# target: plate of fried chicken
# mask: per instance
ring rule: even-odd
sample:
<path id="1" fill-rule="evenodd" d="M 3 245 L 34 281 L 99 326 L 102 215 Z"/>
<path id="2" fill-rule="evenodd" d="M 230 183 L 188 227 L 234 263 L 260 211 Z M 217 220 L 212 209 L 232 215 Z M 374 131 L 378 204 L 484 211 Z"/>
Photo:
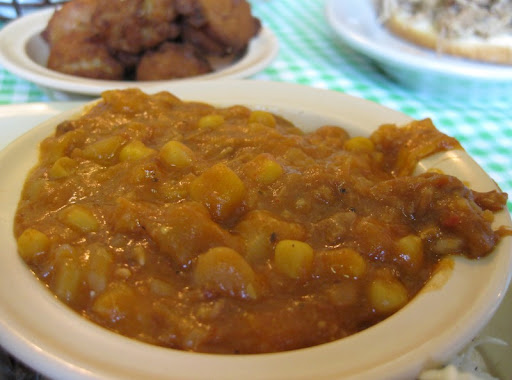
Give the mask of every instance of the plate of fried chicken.
<path id="1" fill-rule="evenodd" d="M 30 14 L 10 23 L 0 31 L 0 63 L 12 73 L 46 88 L 69 93 L 95 96 L 108 89 L 138 87 L 148 91 L 154 87 L 185 80 L 203 80 L 223 78 L 244 78 L 264 69 L 278 54 L 278 41 L 274 34 L 252 14 L 250 5 L 247 1 L 231 0 L 213 1 L 205 0 L 114 0 L 107 2 L 96 0 L 72 0 L 56 10 L 47 9 Z"/>

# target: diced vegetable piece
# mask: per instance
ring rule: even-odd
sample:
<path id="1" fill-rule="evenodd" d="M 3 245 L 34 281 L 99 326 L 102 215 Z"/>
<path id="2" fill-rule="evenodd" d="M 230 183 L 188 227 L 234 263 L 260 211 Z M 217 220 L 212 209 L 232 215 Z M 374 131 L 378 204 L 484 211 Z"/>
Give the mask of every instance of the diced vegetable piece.
<path id="1" fill-rule="evenodd" d="M 456 238 L 447 237 L 445 238 L 441 238 L 436 240 L 431 247 L 434 252 L 443 255 L 447 255 L 454 254 L 460 251 L 463 245 L 462 239 Z"/>
<path id="2" fill-rule="evenodd" d="M 336 282 L 332 284 L 326 288 L 325 293 L 331 303 L 337 306 L 348 306 L 356 304 L 360 298 L 359 295 L 359 285 L 357 284 L 357 280 L 348 280 Z"/>
<path id="3" fill-rule="evenodd" d="M 108 163 L 114 159 L 116 154 L 123 144 L 124 140 L 121 136 L 112 136 L 97 141 L 87 146 L 83 149 L 81 153 L 83 157 L 88 159 L 99 163 L 104 164 Z"/>
<path id="4" fill-rule="evenodd" d="M 41 143 L 41 156 L 46 158 L 47 161 L 52 162 L 56 161 L 59 158 L 70 154 L 74 147 L 80 144 L 84 139 L 85 135 L 83 130 L 77 129 L 63 134 L 56 138 L 52 138 L 46 139 Z"/>
<path id="5" fill-rule="evenodd" d="M 314 256 L 314 252 L 311 246 L 304 242 L 296 240 L 282 240 L 275 246 L 275 256 L 274 258 L 277 269 L 289 277 L 297 279 L 306 277 L 311 272 Z"/>
<path id="6" fill-rule="evenodd" d="M 121 162 L 128 161 L 137 161 L 145 158 L 157 152 L 153 149 L 148 147 L 142 142 L 138 140 L 134 140 L 124 146 L 121 150 L 119 154 L 119 158 Z"/>
<path id="7" fill-rule="evenodd" d="M 160 150 L 159 156 L 160 160 L 169 167 L 184 168 L 190 166 L 192 163 L 194 158 L 194 154 L 192 150 L 182 143 L 178 141 L 173 140 L 166 143 Z"/>
<path id="8" fill-rule="evenodd" d="M 158 296 L 162 296 L 164 297 L 169 296 L 175 293 L 176 293 L 175 287 L 169 282 L 156 278 L 151 278 L 148 280 L 149 286 L 149 288 L 152 293 Z"/>
<path id="9" fill-rule="evenodd" d="M 121 282 L 117 282 L 111 284 L 107 289 L 96 298 L 92 306 L 92 311 L 102 318 L 113 322 L 124 318 L 132 311 L 135 293 L 128 285 Z"/>
<path id="10" fill-rule="evenodd" d="M 66 156 L 65 156 L 58 159 L 50 169 L 49 174 L 52 179 L 58 179 L 66 177 L 74 173 L 78 164 L 76 161 Z"/>
<path id="11" fill-rule="evenodd" d="M 375 148 L 374 144 L 369 138 L 358 136 L 359 137 L 355 137 L 351 138 L 345 142 L 344 147 L 346 150 L 354 152 L 359 152 L 368 153 L 373 152 Z"/>
<path id="12" fill-rule="evenodd" d="M 234 215 L 238 209 L 242 207 L 246 191 L 245 186 L 237 174 L 224 164 L 220 163 L 211 167 L 204 172 L 191 183 L 190 190 L 190 194 L 192 199 L 205 205 L 209 211 L 213 219 L 217 221 L 223 221 Z"/>
<path id="13" fill-rule="evenodd" d="M 112 254 L 105 247 L 98 245 L 92 245 L 89 250 L 89 259 L 87 267 L 87 275 L 86 277 L 89 287 L 96 292 L 102 292 L 106 287 L 113 260 Z"/>
<path id="14" fill-rule="evenodd" d="M 418 236 L 410 234 L 406 236 L 397 241 L 398 256 L 399 260 L 406 265 L 409 269 L 414 270 L 420 266 L 423 261 L 423 244 L 422 239 Z"/>
<path id="15" fill-rule="evenodd" d="M 205 252 L 212 247 L 221 246 L 231 247 L 239 252 L 241 244 L 239 237 L 222 228 L 212 220 L 208 210 L 202 205 L 196 202 L 182 202 L 182 203 L 170 205 L 161 209 L 156 220 L 142 218 L 141 223 L 145 230 L 157 245 L 160 254 L 169 256 L 176 264 L 187 267 L 196 259 L 198 255 Z"/>
<path id="16" fill-rule="evenodd" d="M 47 253 L 50 246 L 50 239 L 43 233 L 35 229 L 31 228 L 27 228 L 17 239 L 18 250 L 21 257 L 25 260 L 31 260 L 37 256 L 42 254 Z"/>
<path id="17" fill-rule="evenodd" d="M 248 163 L 245 170 L 249 176 L 255 180 L 259 183 L 264 185 L 268 185 L 272 183 L 282 176 L 283 172 L 284 172 L 282 166 L 277 162 L 268 154 L 261 154 Z"/>
<path id="18" fill-rule="evenodd" d="M 377 277 L 370 283 L 368 293 L 369 299 L 372 306 L 377 313 L 388 314 L 393 313 L 405 305 L 408 301 L 408 294 L 404 285 L 398 280 L 390 276 L 386 276 L 384 277 Z"/>
<path id="19" fill-rule="evenodd" d="M 200 286 L 209 292 L 233 296 L 245 299 L 254 299 L 258 297 L 255 281 L 255 273 L 251 267 L 237 251 L 227 247 L 216 247 L 199 256 L 194 271 L 194 281 Z"/>
<path id="20" fill-rule="evenodd" d="M 256 210 L 248 213 L 236 227 L 235 230 L 245 240 L 245 257 L 250 263 L 261 262 L 272 256 L 276 242 L 280 240 L 291 239 L 300 240 L 305 238 L 306 234 L 304 228 L 299 224 L 278 219 L 276 216 L 269 212 L 260 210 Z"/>
<path id="21" fill-rule="evenodd" d="M 134 247 L 130 256 L 138 265 L 143 266 L 145 265 L 147 258 L 147 253 L 146 249 L 142 246 L 139 245 Z"/>
<path id="22" fill-rule="evenodd" d="M 268 112 L 260 110 L 254 110 L 256 111 L 252 111 L 249 117 L 249 122 L 254 122 L 259 123 L 272 128 L 276 126 L 276 121 L 274 115 Z"/>
<path id="23" fill-rule="evenodd" d="M 69 244 L 63 244 L 58 246 L 52 251 L 54 255 L 56 260 L 58 261 L 65 258 L 72 258 L 77 256 L 77 248 Z"/>
<path id="24" fill-rule="evenodd" d="M 359 278 L 365 274 L 367 265 L 365 259 L 356 250 L 349 248 L 341 248 L 332 250 L 318 252 L 315 257 L 315 270 L 320 275 L 324 275 L 340 277 L 348 277 Z"/>
<path id="25" fill-rule="evenodd" d="M 97 231 L 99 227 L 99 221 L 90 209 L 84 206 L 78 205 L 72 205 L 67 207 L 59 212 L 59 219 L 68 226 L 83 232 L 90 232 Z"/>
<path id="26" fill-rule="evenodd" d="M 223 124 L 225 120 L 223 116 L 219 114 L 212 114 L 201 117 L 198 122 L 198 127 L 201 128 L 214 128 L 219 126 Z"/>
<path id="27" fill-rule="evenodd" d="M 57 262 L 55 276 L 53 284 L 53 289 L 56 295 L 61 299 L 69 302 L 75 298 L 81 281 L 81 269 L 78 263 L 72 257 L 63 257 Z"/>

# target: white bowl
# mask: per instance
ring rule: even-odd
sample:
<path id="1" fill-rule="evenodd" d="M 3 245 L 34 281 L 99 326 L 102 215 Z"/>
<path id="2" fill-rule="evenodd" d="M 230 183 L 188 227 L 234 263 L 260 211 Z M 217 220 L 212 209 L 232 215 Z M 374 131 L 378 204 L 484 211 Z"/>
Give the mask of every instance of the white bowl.
<path id="1" fill-rule="evenodd" d="M 0 175 L 3 179 L 0 191 L 0 235 L 3 245 L 0 255 L 0 342 L 13 354 L 40 372 L 55 379 L 321 379 L 412 379 L 423 369 L 447 360 L 469 342 L 489 320 L 503 298 L 512 270 L 511 239 L 505 237 L 490 256 L 476 261 L 456 258 L 454 269 L 441 284 L 430 286 L 396 314 L 375 326 L 344 339 L 314 347 L 281 353 L 236 356 L 189 353 L 145 344 L 110 332 L 82 318 L 52 296 L 33 275 L 17 255 L 12 223 L 23 182 L 27 172 L 36 163 L 38 143 L 53 131 L 58 123 L 79 112 L 80 108 L 62 114 L 38 126 L 21 137 L 0 153 Z M 346 128 L 351 134 L 367 135 L 382 123 L 404 123 L 410 120 L 407 116 L 368 101 L 329 91 L 281 83 L 242 81 L 210 81 L 174 84 L 166 89 L 186 100 L 199 100 L 219 105 L 242 104 L 279 113 L 307 131 L 323 124 L 337 124 Z M 434 156 L 420 164 L 419 172 L 433 166 L 457 175 L 479 190 L 495 189 L 496 185 L 468 155 L 460 150 Z M 508 211 L 497 213 L 496 224 L 511 226 Z"/>
<path id="2" fill-rule="evenodd" d="M 226 79 L 234 79 L 245 78 L 262 70 L 276 57 L 279 49 L 278 41 L 272 31 L 264 27 L 260 30 L 259 34 L 251 40 L 245 53 L 239 58 L 232 62 L 224 62 L 220 61 L 215 64 L 215 72 L 183 79 L 155 81 L 119 81 L 92 79 L 64 74 L 47 68 L 46 66 L 49 54 L 49 47 L 40 34 L 45 28 L 53 12 L 53 9 L 45 9 L 20 18 L 7 24 L 0 32 L 0 64 L 12 73 L 46 88 L 67 93 L 98 96 L 103 91 L 116 88 L 121 89 L 136 86 L 148 92 L 155 86 L 168 86 L 175 82 L 197 80 Z"/>

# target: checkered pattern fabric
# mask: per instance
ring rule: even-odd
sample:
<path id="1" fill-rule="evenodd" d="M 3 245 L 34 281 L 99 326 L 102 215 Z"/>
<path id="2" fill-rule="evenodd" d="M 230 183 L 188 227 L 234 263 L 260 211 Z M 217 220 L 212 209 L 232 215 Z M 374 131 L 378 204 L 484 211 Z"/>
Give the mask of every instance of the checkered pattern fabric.
<path id="1" fill-rule="evenodd" d="M 279 40 L 280 50 L 278 57 L 260 73 L 253 75 L 251 79 L 299 83 L 304 85 L 338 91 L 364 98 L 405 113 L 416 119 L 430 117 L 440 130 L 458 139 L 469 153 L 500 186 L 505 191 L 512 194 L 512 178 L 509 166 L 512 162 L 510 153 L 512 149 L 512 109 L 508 98 L 494 98 L 488 101 L 484 99 L 452 99 L 440 98 L 433 94 L 417 93 L 394 82 L 381 71 L 377 67 L 372 61 L 339 42 L 335 37 L 324 17 L 324 2 L 319 0 L 252 0 L 254 14 L 261 19 L 264 25 L 272 30 Z M 14 76 L 0 68 L 0 104 L 42 101 L 49 100 L 43 89 Z M 512 203 L 508 206 L 512 211 Z"/>

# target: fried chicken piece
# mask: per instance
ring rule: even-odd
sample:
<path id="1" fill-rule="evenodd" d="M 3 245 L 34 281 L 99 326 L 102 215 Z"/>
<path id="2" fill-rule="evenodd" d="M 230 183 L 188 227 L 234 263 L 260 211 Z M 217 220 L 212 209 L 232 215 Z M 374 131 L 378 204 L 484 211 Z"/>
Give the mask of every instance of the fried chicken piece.
<path id="1" fill-rule="evenodd" d="M 245 49 L 251 38 L 257 34 L 261 27 L 260 21 L 252 15 L 250 4 L 245 0 L 176 0 L 176 10 L 185 17 L 183 29 L 183 39 L 193 44 L 206 54 L 217 55 L 222 55 L 237 54 Z"/>
<path id="2" fill-rule="evenodd" d="M 231 54 L 230 49 L 223 44 L 211 37 L 205 29 L 206 28 L 197 28 L 184 22 L 182 26 L 182 40 L 191 45 L 195 46 L 203 53 L 209 56 L 225 56 Z"/>
<path id="3" fill-rule="evenodd" d="M 174 0 L 111 0 L 98 7 L 92 18 L 92 25 L 98 29 L 105 40 L 108 47 L 113 50 L 133 54 L 137 54 L 154 47 L 166 40 L 176 38 L 180 32 L 180 28 L 174 21 L 177 15 L 174 5 Z"/>
<path id="4" fill-rule="evenodd" d="M 59 9 L 54 12 L 41 36 L 47 41 L 47 43 L 51 46 L 59 39 L 71 33 L 79 32 L 83 33 L 87 33 L 91 36 L 97 33 L 91 26 L 91 18 L 96 9 L 99 0 L 74 0 L 64 4 L 60 9 Z"/>
<path id="5" fill-rule="evenodd" d="M 123 80 L 124 68 L 122 64 L 112 57 L 107 47 L 102 43 L 91 38 L 87 32 L 75 32 L 61 37 L 54 42 L 51 48 L 47 66 L 52 69 L 66 74 L 89 78 L 115 80 Z"/>
<path id="6" fill-rule="evenodd" d="M 157 51 L 148 51 L 142 58 L 137 68 L 136 75 L 136 79 L 140 81 L 145 81 L 182 78 L 199 75 L 211 72 L 212 68 L 206 59 L 201 56 L 193 46 L 186 44 L 166 42 L 161 45 Z"/>

